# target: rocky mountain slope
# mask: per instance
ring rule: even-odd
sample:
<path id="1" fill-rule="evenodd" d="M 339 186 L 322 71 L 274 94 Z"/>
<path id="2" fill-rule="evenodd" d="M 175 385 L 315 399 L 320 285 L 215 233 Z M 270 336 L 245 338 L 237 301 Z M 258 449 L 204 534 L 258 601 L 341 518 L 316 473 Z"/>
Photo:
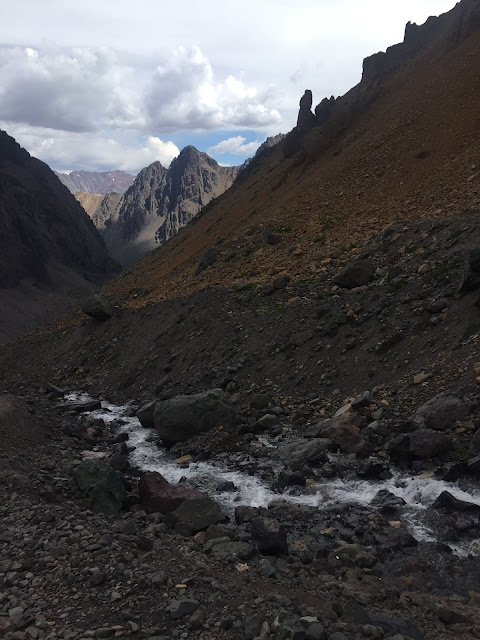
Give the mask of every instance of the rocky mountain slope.
<path id="1" fill-rule="evenodd" d="M 135 176 L 124 171 L 117 170 L 102 172 L 96 172 L 79 170 L 75 170 L 68 174 L 55 172 L 60 180 L 72 193 L 79 192 L 83 192 L 91 194 L 99 194 L 104 195 L 111 192 L 124 193 L 134 182 Z"/>
<path id="2" fill-rule="evenodd" d="M 102 293 L 114 306 L 113 316 L 102 322 L 74 312 L 44 331 L 0 348 L 1 429 L 9 450 L 3 478 L 7 499 L 1 509 L 7 532 L 1 533 L 0 570 L 5 581 L 0 628 L 14 640 L 121 636 L 235 639 L 359 640 L 368 637 L 423 640 L 472 640 L 478 636 L 478 541 L 480 537 L 480 248 L 480 190 L 478 121 L 480 56 L 480 2 L 462 0 L 453 11 L 420 27 L 408 25 L 404 43 L 366 62 L 363 81 L 341 100 L 323 102 L 313 115 L 308 91 L 301 100 L 298 128 L 282 143 L 258 155 L 233 185 L 172 239 L 104 287 Z M 121 412 L 112 404 L 80 406 L 57 386 L 128 404 Z M 97 512 L 99 495 L 110 499 L 120 495 L 114 516 Z M 81 476 L 90 468 L 107 484 L 91 486 Z M 171 474 L 169 482 L 147 472 L 154 468 Z M 82 616 L 68 598 L 83 601 Z M 412 515 L 412 502 L 424 519 L 419 523 Z M 24 429 L 29 439 L 18 443 L 17 430 Z"/>
<path id="3" fill-rule="evenodd" d="M 17 335 L 37 326 L 42 319 L 55 317 L 61 310 L 67 308 L 78 295 L 104 282 L 120 269 L 109 256 L 104 243 L 93 225 L 75 199 L 61 183 L 47 165 L 32 157 L 2 130 L 0 134 L 0 213 L 2 244 L 0 259 L 0 297 L 2 301 L 1 338 Z"/>
<path id="4" fill-rule="evenodd" d="M 157 161 L 142 170 L 120 201 L 111 199 L 103 202 L 100 210 L 95 214 L 94 219 L 105 240 L 111 255 L 123 265 L 131 264 L 156 247 L 164 243 L 195 217 L 198 212 L 214 198 L 220 195 L 231 186 L 238 172 L 238 167 L 222 167 L 206 154 L 198 151 L 194 147 L 190 146 L 183 149 L 178 157 L 173 160 L 170 166 L 167 170 Z"/>

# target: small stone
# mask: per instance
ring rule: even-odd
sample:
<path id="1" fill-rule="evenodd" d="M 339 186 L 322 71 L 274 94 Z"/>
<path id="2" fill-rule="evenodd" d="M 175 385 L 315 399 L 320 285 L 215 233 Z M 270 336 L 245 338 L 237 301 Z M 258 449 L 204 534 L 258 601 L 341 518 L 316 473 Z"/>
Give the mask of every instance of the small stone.
<path id="1" fill-rule="evenodd" d="M 189 597 L 184 597 L 177 600 L 173 600 L 170 605 L 168 609 L 172 619 L 178 619 L 194 613 L 198 608 L 200 606 L 198 601 L 193 598 Z"/>

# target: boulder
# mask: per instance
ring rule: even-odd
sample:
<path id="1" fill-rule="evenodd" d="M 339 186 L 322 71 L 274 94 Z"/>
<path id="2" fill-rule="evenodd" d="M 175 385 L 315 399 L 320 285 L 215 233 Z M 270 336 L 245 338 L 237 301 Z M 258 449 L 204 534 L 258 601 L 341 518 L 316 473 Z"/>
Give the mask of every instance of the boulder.
<path id="1" fill-rule="evenodd" d="M 443 491 L 438 497 L 432 505 L 431 509 L 444 509 L 455 512 L 474 512 L 480 515 L 480 505 L 455 498 L 452 494 L 447 491 Z"/>
<path id="2" fill-rule="evenodd" d="M 251 520 L 250 531 L 253 539 L 256 543 L 260 552 L 269 555 L 280 555 L 278 554 L 288 555 L 288 548 L 287 537 L 285 527 L 276 520 L 268 518 L 262 517 Z"/>
<path id="3" fill-rule="evenodd" d="M 199 275 L 203 271 L 214 264 L 217 260 L 219 255 L 217 250 L 211 247 L 210 247 L 205 250 L 196 268 L 195 275 Z"/>
<path id="4" fill-rule="evenodd" d="M 372 450 L 372 446 L 365 436 L 360 433 L 360 427 L 357 425 L 362 421 L 355 416 L 340 416 L 327 421 L 320 425 L 319 431 L 322 438 L 326 438 L 334 442 L 339 447 L 341 451 L 348 454 L 352 453 L 366 456 L 370 454 Z"/>
<path id="5" fill-rule="evenodd" d="M 156 403 L 153 415 L 154 425 L 165 444 L 169 445 L 179 442 L 185 442 L 193 436 L 213 428 L 221 426 L 230 426 L 235 424 L 236 414 L 232 406 L 228 404 L 226 394 L 220 389 L 215 389 L 208 392 L 191 395 L 180 395 L 170 399 Z"/>
<path id="6" fill-rule="evenodd" d="M 88 316 L 93 318 L 98 321 L 104 321 L 112 317 L 113 313 L 113 309 L 109 302 L 99 295 L 93 295 L 82 304 L 82 311 Z"/>
<path id="7" fill-rule="evenodd" d="M 210 526 L 224 520 L 225 516 L 217 502 L 205 495 L 200 494 L 182 502 L 182 504 L 169 515 L 169 521 L 175 528 L 183 533 L 192 534 L 206 529 Z"/>
<path id="8" fill-rule="evenodd" d="M 377 493 L 370 503 L 370 506 L 382 513 L 389 513 L 394 512 L 398 509 L 403 507 L 406 503 L 401 497 L 395 495 L 389 491 L 384 489 L 377 492 Z"/>
<path id="9" fill-rule="evenodd" d="M 409 435 L 409 453 L 414 456 L 422 459 L 434 457 L 449 450 L 451 446 L 451 438 L 445 434 L 436 432 L 431 429 L 426 428 L 424 429 L 420 429 Z"/>
<path id="10" fill-rule="evenodd" d="M 147 513 L 159 513 L 166 514 L 171 512 L 178 508 L 185 500 L 203 497 L 201 493 L 178 484 L 176 485 L 170 484 L 159 472 L 146 472 L 140 479 L 138 487 L 140 500 Z"/>
<path id="11" fill-rule="evenodd" d="M 376 268 L 375 264 L 371 261 L 367 260 L 359 260 L 349 264 L 339 271 L 332 279 L 335 284 L 340 287 L 350 289 L 366 285 L 372 280 L 375 274 Z"/>
<path id="12" fill-rule="evenodd" d="M 323 462 L 327 452 L 336 448 L 334 443 L 329 438 L 315 438 L 311 439 L 303 439 L 283 445 L 277 448 L 273 455 L 275 458 L 280 459 L 288 466 L 296 466 L 305 463 L 315 464 Z"/>
<path id="13" fill-rule="evenodd" d="M 99 460 L 89 459 L 80 463 L 74 472 L 74 477 L 80 489 L 92 500 L 94 509 L 107 514 L 114 514 L 121 511 L 126 494 L 126 491 L 118 474 L 107 464 Z"/>
<path id="14" fill-rule="evenodd" d="M 155 406 L 158 401 L 154 400 L 142 406 L 138 411 L 136 415 L 141 424 L 145 428 L 154 428 L 154 419 L 153 417 Z"/>
<path id="15" fill-rule="evenodd" d="M 423 404 L 410 419 L 417 426 L 423 426 L 438 431 L 445 431 L 455 427 L 457 421 L 467 419 L 469 415 L 469 410 L 466 404 L 457 395 L 446 393 L 440 393 Z"/>

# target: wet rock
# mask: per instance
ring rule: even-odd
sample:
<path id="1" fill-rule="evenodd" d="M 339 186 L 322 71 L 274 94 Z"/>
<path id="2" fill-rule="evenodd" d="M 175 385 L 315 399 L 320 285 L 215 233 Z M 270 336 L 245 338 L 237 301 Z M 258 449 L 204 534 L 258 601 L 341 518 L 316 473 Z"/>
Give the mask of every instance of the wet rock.
<path id="1" fill-rule="evenodd" d="M 196 599 L 189 597 L 183 597 L 177 600 L 173 600 L 169 605 L 168 610 L 172 619 L 179 619 L 192 614 L 197 610 L 200 604 Z"/>
<path id="2" fill-rule="evenodd" d="M 112 317 L 113 313 L 113 309 L 109 302 L 99 295 L 94 295 L 85 301 L 82 306 L 82 311 L 88 316 L 93 318 L 98 321 L 105 321 Z"/>
<path id="3" fill-rule="evenodd" d="M 476 456 L 476 457 L 469 459 L 467 463 L 467 469 L 469 474 L 474 475 L 480 475 L 480 456 Z"/>
<path id="4" fill-rule="evenodd" d="M 80 489 L 93 501 L 93 508 L 106 514 L 112 514 L 117 513 L 122 509 L 123 503 L 127 493 L 118 475 L 110 466 L 99 460 L 90 459 L 82 462 L 74 471 L 74 477 Z"/>
<path id="5" fill-rule="evenodd" d="M 89 400 L 84 402 L 68 403 L 63 403 L 54 407 L 55 409 L 59 409 L 67 411 L 71 411 L 77 413 L 81 413 L 95 411 L 101 408 L 101 402 L 98 400 Z"/>
<path id="6" fill-rule="evenodd" d="M 140 422 L 143 427 L 148 428 L 154 428 L 154 420 L 153 416 L 155 407 L 157 401 L 155 400 L 142 406 L 138 411 L 136 415 Z"/>
<path id="7" fill-rule="evenodd" d="M 242 506 L 235 507 L 235 520 L 238 525 L 250 522 L 260 514 L 258 508 L 244 505 L 240 505 Z"/>
<path id="8" fill-rule="evenodd" d="M 475 512 L 480 514 L 480 505 L 455 498 L 452 494 L 447 491 L 443 491 L 431 506 L 432 509 L 445 509 L 449 511 L 460 512 Z"/>
<path id="9" fill-rule="evenodd" d="M 438 431 L 444 431 L 455 427 L 457 421 L 467 419 L 469 415 L 469 410 L 466 404 L 457 395 L 445 393 L 441 393 L 432 398 L 422 405 L 414 414 L 411 419 L 417 426 L 423 426 Z"/>
<path id="10" fill-rule="evenodd" d="M 250 530 L 252 537 L 257 544 L 259 551 L 267 555 L 288 555 L 288 547 L 286 531 L 284 526 L 276 520 L 268 518 L 262 517 L 253 519 L 251 522 Z"/>
<path id="11" fill-rule="evenodd" d="M 216 487 L 218 492 L 232 492 L 236 491 L 236 487 L 234 483 L 231 481 L 222 481 L 224 482 L 219 482 Z"/>
<path id="12" fill-rule="evenodd" d="M 339 271 L 332 279 L 332 280 L 338 287 L 350 289 L 366 285 L 372 280 L 375 274 L 376 268 L 374 263 L 368 260 L 359 260 L 349 264 Z"/>
<path id="13" fill-rule="evenodd" d="M 326 453 L 335 449 L 334 443 L 329 438 L 315 438 L 311 439 L 300 440 L 278 447 L 273 454 L 276 458 L 282 460 L 287 466 L 295 466 L 304 463 L 319 463 L 325 460 Z"/>
<path id="14" fill-rule="evenodd" d="M 415 547 L 418 545 L 418 541 L 407 531 L 403 528 L 393 529 L 388 530 L 386 537 L 383 539 L 382 544 L 383 548 L 387 550 L 400 550 L 411 547 Z"/>
<path id="15" fill-rule="evenodd" d="M 382 513 L 389 513 L 394 512 L 398 509 L 403 507 L 406 503 L 401 497 L 395 495 L 387 490 L 383 489 L 378 492 L 375 496 L 370 503 L 370 506 Z"/>
<path id="16" fill-rule="evenodd" d="M 159 513 L 166 514 L 171 512 L 178 508 L 185 500 L 203 497 L 201 493 L 178 484 L 176 485 L 170 484 L 159 472 L 147 472 L 140 479 L 138 487 L 140 500 L 147 513 Z"/>
<path id="17" fill-rule="evenodd" d="M 179 442 L 185 442 L 193 436 L 213 428 L 221 426 L 227 427 L 235 424 L 236 414 L 232 406 L 228 404 L 226 394 L 220 389 L 215 389 L 207 392 L 191 395 L 180 395 L 162 402 L 157 402 L 154 411 L 154 421 L 155 427 L 163 441 L 167 444 L 173 444 Z"/>
<path id="18" fill-rule="evenodd" d="M 409 453 L 414 456 L 422 459 L 434 457 L 448 451 L 451 447 L 451 438 L 445 434 L 434 431 L 431 429 L 426 428 L 421 429 L 409 435 Z"/>
<path id="19" fill-rule="evenodd" d="M 379 478 L 385 474 L 389 470 L 386 464 L 376 459 L 369 459 L 358 468 L 357 472 L 357 476 L 361 478 L 370 479 L 374 479 Z"/>
<path id="20" fill-rule="evenodd" d="M 169 516 L 170 520 L 180 532 L 189 534 L 201 531 L 216 523 L 225 519 L 225 517 L 218 503 L 206 496 L 199 495 L 201 497 L 196 497 L 186 500 L 174 511 Z"/>

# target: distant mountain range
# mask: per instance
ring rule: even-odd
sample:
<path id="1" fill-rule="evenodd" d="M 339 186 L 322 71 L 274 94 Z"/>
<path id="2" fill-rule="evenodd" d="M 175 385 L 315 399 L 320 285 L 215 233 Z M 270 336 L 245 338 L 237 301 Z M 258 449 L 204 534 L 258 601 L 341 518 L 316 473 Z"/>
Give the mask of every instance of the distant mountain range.
<path id="1" fill-rule="evenodd" d="M 104 195 L 110 192 L 123 193 L 134 183 L 135 176 L 124 171 L 116 170 L 104 172 L 95 172 L 79 170 L 75 170 L 67 174 L 65 173 L 55 172 L 60 180 L 72 193 L 77 192 L 84 192 L 92 194 L 99 194 Z"/>
<path id="2" fill-rule="evenodd" d="M 125 266 L 135 262 L 148 252 L 167 241 L 192 219 L 204 206 L 231 186 L 241 167 L 222 167 L 211 157 L 191 146 L 187 146 L 172 162 L 169 168 L 164 168 L 158 160 L 145 168 L 138 174 L 130 188 L 121 196 L 114 194 L 108 194 L 103 198 L 87 193 L 75 193 L 76 197 L 88 213 L 103 236 L 111 255 Z"/>

